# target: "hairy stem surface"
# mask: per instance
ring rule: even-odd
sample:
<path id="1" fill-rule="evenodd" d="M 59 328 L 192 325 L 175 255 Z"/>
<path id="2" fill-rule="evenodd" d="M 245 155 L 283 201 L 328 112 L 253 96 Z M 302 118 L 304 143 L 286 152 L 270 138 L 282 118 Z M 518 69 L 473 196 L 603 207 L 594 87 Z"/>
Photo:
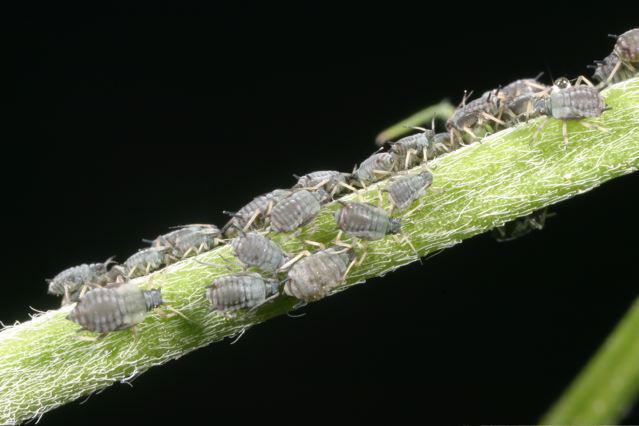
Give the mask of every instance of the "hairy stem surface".
<path id="1" fill-rule="evenodd" d="M 560 121 L 551 120 L 537 142 L 531 141 L 539 122 L 533 121 L 499 133 L 429 163 L 434 176 L 434 187 L 410 210 L 403 213 L 403 234 L 410 240 L 421 256 L 440 250 L 538 209 L 588 191 L 613 178 L 635 171 L 639 166 L 639 80 L 635 79 L 609 88 L 605 93 L 606 101 L 613 108 L 600 118 L 588 121 L 610 129 L 607 133 L 583 127 L 578 123 L 569 123 L 570 146 L 563 148 Z M 3 330 L 0 334 L 0 424 L 24 421 L 119 381 L 127 381 L 151 367 L 161 364 L 290 310 L 296 300 L 283 296 L 254 312 L 229 320 L 210 312 L 203 290 L 215 278 L 228 273 L 228 259 L 234 264 L 231 248 L 226 245 L 196 257 L 215 266 L 200 264 L 193 258 L 181 261 L 151 275 L 135 279 L 143 288 L 161 287 L 166 303 L 180 310 L 190 321 L 177 316 L 167 318 L 153 311 L 139 327 L 140 340 L 135 342 L 128 331 L 115 332 L 96 344 L 76 339 L 78 326 L 65 318 L 71 307 L 43 313 L 26 322 Z M 389 237 L 367 244 L 365 261 L 353 270 L 341 290 L 372 277 L 379 276 L 416 260 L 415 252 L 406 244 Z M 319 216 L 296 238 L 289 235 L 271 235 L 289 253 L 313 247 L 304 245 L 303 240 L 330 243 L 337 234 L 332 214 L 339 206 L 334 202 L 323 208 Z M 381 182 L 357 193 L 348 195 L 345 200 L 362 199 L 377 203 L 385 183 Z M 389 208 L 388 196 L 383 193 L 383 206 Z"/>

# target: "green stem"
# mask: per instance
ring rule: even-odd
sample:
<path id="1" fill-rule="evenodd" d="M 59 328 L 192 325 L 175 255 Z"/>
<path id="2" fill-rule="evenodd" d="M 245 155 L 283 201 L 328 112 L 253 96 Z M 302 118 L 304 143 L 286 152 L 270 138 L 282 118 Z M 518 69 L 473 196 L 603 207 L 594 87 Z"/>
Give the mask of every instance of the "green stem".
<path id="1" fill-rule="evenodd" d="M 639 297 L 619 324 L 580 374 L 542 420 L 541 424 L 613 424 L 618 422 L 631 407 L 639 391 Z"/>
<path id="2" fill-rule="evenodd" d="M 610 129 L 607 133 L 585 128 L 578 123 L 569 123 L 570 145 L 565 149 L 562 143 L 561 123 L 552 119 L 537 142 L 531 140 L 539 123 L 533 121 L 499 133 L 429 163 L 434 176 L 434 188 L 411 210 L 403 213 L 403 232 L 422 256 L 443 249 L 523 215 L 592 189 L 613 178 L 635 171 L 639 166 L 639 78 L 615 86 L 605 92 L 606 101 L 613 108 L 598 119 L 588 120 Z M 165 301 L 189 317 L 189 322 L 178 316 L 164 317 L 153 311 L 139 327 L 140 338 L 136 343 L 127 331 L 113 332 L 99 343 L 89 343 L 77 339 L 77 325 L 65 319 L 70 307 L 48 312 L 0 332 L 0 424 L 19 422 L 39 415 L 58 406 L 104 388 L 117 381 L 125 381 L 154 366 L 163 364 L 200 347 L 233 335 L 248 327 L 289 311 L 296 300 L 283 296 L 253 313 L 246 313 L 231 321 L 209 312 L 209 305 L 204 296 L 204 289 L 214 278 L 228 273 L 226 259 L 233 259 L 231 248 L 226 245 L 200 255 L 198 259 L 216 265 L 208 266 L 189 258 L 135 281 L 145 288 L 162 286 Z M 366 260 L 352 271 L 341 291 L 349 286 L 386 273 L 416 260 L 412 249 L 405 243 L 389 237 L 368 243 Z M 324 207 L 314 222 L 305 228 L 298 239 L 287 235 L 271 235 L 287 251 L 293 253 L 305 248 L 304 239 L 330 244 L 337 234 L 332 213 L 339 207 L 335 202 Z M 385 182 L 355 193 L 344 198 L 376 201 Z M 383 206 L 390 207 L 386 193 Z"/>
<path id="3" fill-rule="evenodd" d="M 443 100 L 438 104 L 430 106 L 416 113 L 379 133 L 376 137 L 376 144 L 381 146 L 388 141 L 409 133 L 413 132 L 412 127 L 425 125 L 429 127 L 432 119 L 446 120 L 451 116 L 456 108 L 447 100 Z"/>

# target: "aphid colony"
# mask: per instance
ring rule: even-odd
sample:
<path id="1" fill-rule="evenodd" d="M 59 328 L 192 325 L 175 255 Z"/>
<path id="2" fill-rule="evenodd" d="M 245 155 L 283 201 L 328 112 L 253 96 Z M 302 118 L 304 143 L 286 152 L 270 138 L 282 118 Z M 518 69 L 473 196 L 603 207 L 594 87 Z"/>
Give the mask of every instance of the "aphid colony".
<path id="1" fill-rule="evenodd" d="M 636 75 L 639 64 L 639 29 L 633 29 L 618 37 L 612 53 L 597 65 L 594 78 L 602 84 L 597 88 L 581 76 L 573 86 L 566 78 L 557 79 L 552 86 L 546 86 L 535 79 L 522 79 L 484 93 L 477 99 L 467 102 L 467 95 L 446 123 L 446 133 L 416 127 L 417 133 L 389 143 L 360 163 L 353 172 L 320 171 L 294 177 L 298 180 L 290 189 L 278 189 L 256 197 L 236 212 L 221 230 L 214 225 L 200 224 L 181 226 L 148 242 L 151 246 L 133 254 L 120 265 L 110 259 L 102 263 L 84 264 L 66 269 L 48 281 L 49 293 L 63 296 L 63 304 L 78 302 L 67 318 L 90 331 L 105 333 L 132 327 L 144 320 L 146 314 L 163 303 L 160 289 L 140 290 L 130 279 L 148 274 L 183 259 L 208 251 L 221 244 L 230 244 L 236 258 L 244 267 L 244 271 L 217 277 L 203 292 L 213 310 L 229 318 L 241 310 L 253 310 L 282 295 L 292 296 L 302 303 L 320 300 L 343 283 L 352 268 L 364 259 L 366 252 L 359 260 L 356 251 L 360 241 L 378 240 L 401 233 L 402 219 L 396 216 L 423 197 L 433 182 L 433 176 L 426 168 L 428 161 L 475 141 L 481 136 L 539 116 L 544 116 L 562 120 L 564 142 L 568 143 L 566 121 L 600 116 L 607 108 L 599 92 L 601 87 Z M 262 231 L 291 233 L 294 238 L 300 228 L 312 222 L 324 205 L 346 192 L 353 192 L 385 179 L 384 189 L 392 205 L 391 212 L 369 203 L 336 200 L 340 205 L 334 214 L 335 226 L 339 232 L 333 246 L 325 248 L 321 243 L 318 251 L 293 254 L 286 253 Z M 513 239 L 543 226 L 547 211 L 543 210 L 495 231 L 499 241 Z M 343 233 L 349 236 L 354 244 L 346 244 L 339 239 Z M 419 173 L 405 172 L 421 164 Z"/>

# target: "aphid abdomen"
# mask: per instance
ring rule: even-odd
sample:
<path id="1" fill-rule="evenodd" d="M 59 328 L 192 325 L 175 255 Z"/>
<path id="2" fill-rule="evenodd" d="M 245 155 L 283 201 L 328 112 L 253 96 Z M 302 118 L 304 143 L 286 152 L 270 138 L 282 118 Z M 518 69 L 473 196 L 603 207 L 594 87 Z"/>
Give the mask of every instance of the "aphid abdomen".
<path id="1" fill-rule="evenodd" d="M 169 257 L 168 255 L 169 247 L 151 247 L 139 251 L 128 258 L 124 263 L 124 267 L 126 270 L 129 278 L 132 278 L 142 276 L 159 269 L 168 264 Z"/>
<path id="2" fill-rule="evenodd" d="M 254 228 L 264 225 L 264 219 L 270 208 L 282 199 L 289 195 L 292 192 L 288 190 L 277 189 L 266 194 L 256 197 L 250 202 L 239 210 L 222 229 L 222 231 L 226 237 L 231 238 L 237 236 L 242 229 L 246 226 L 251 219 L 255 217 L 251 227 Z"/>
<path id="3" fill-rule="evenodd" d="M 328 249 L 319 251 L 295 263 L 288 273 L 288 278 L 283 291 L 288 295 L 307 302 L 318 300 L 326 296 L 330 290 L 341 284 L 350 263 L 354 257 L 353 251 L 347 251 L 342 248 L 330 248 Z"/>
<path id="4" fill-rule="evenodd" d="M 212 303 L 212 310 L 216 310 L 222 312 L 230 312 L 242 309 L 255 307 L 263 303 L 267 297 L 277 292 L 277 280 L 264 280 L 259 274 L 250 272 L 248 273 L 240 273 L 224 276 L 217 279 L 206 289 L 206 293 L 207 299 Z"/>
<path id="5" fill-rule="evenodd" d="M 216 244 L 217 238 L 222 234 L 216 226 L 210 226 L 205 228 L 200 229 L 187 233 L 181 235 L 177 237 L 173 246 L 173 255 L 178 258 L 189 257 L 212 249 Z"/>
<path id="6" fill-rule="evenodd" d="M 402 177 L 389 183 L 386 188 L 395 207 L 402 210 L 408 207 L 416 200 L 424 194 L 427 189 L 432 183 L 433 177 L 431 173 L 427 171 L 416 175 Z"/>
<path id="7" fill-rule="evenodd" d="M 246 233 L 233 240 L 231 244 L 235 251 L 236 255 L 241 262 L 248 266 L 254 266 L 266 272 L 274 272 L 282 266 L 286 260 L 286 256 L 277 244 L 268 238 L 256 233 Z"/>
<path id="8" fill-rule="evenodd" d="M 292 187 L 295 189 L 310 188 L 314 188 L 324 182 L 323 187 L 330 193 L 338 193 L 342 187 L 339 183 L 345 183 L 349 174 L 336 171 L 318 171 L 309 173 L 298 178 L 298 182 Z"/>
<path id="9" fill-rule="evenodd" d="M 614 52 L 603 59 L 597 66 L 592 77 L 601 82 L 606 82 L 610 78 L 610 83 L 617 83 L 632 78 L 636 73 L 624 66 L 618 66 L 620 59 Z M 610 77 L 613 72 L 617 66 L 616 72 Z"/>
<path id="10" fill-rule="evenodd" d="M 147 312 L 162 303 L 160 290 L 141 291 L 136 285 L 128 283 L 116 288 L 97 288 L 86 293 L 70 313 L 68 319 L 77 323 L 85 329 L 96 332 L 103 333 L 129 328 L 143 321 Z"/>
<path id="11" fill-rule="evenodd" d="M 372 183 L 384 178 L 386 175 L 391 173 L 395 166 L 396 161 L 396 157 L 392 154 L 386 152 L 374 154 L 362 162 L 353 174 L 353 178 L 356 182 L 366 184 Z"/>
<path id="12" fill-rule="evenodd" d="M 571 86 L 552 93 L 550 99 L 550 107 L 551 113 L 554 118 L 565 120 L 570 120 L 579 119 L 587 117 L 597 117 L 601 115 L 605 108 L 605 104 L 597 89 L 587 86 Z"/>
<path id="13" fill-rule="evenodd" d="M 62 295 L 66 293 L 76 293 L 85 285 L 97 282 L 99 276 L 106 272 L 107 263 L 100 263 L 84 264 L 68 268 L 58 274 L 49 282 L 48 290 L 49 294 Z"/>
<path id="14" fill-rule="evenodd" d="M 335 219 L 338 227 L 343 231 L 353 236 L 366 240 L 376 240 L 382 238 L 386 235 L 400 232 L 400 219 L 390 218 L 389 214 L 384 210 L 371 204 L 354 202 L 350 203 L 343 203 L 342 207 L 335 212 Z"/>
<path id="15" fill-rule="evenodd" d="M 273 208 L 270 216 L 271 228 L 277 232 L 290 232 L 308 223 L 319 213 L 321 206 L 315 195 L 309 191 L 305 190 L 299 190 L 278 202 Z"/>
<path id="16" fill-rule="evenodd" d="M 639 62 L 639 27 L 628 31 L 620 35 L 617 40 L 615 46 L 614 51 L 622 61 L 633 63 Z"/>

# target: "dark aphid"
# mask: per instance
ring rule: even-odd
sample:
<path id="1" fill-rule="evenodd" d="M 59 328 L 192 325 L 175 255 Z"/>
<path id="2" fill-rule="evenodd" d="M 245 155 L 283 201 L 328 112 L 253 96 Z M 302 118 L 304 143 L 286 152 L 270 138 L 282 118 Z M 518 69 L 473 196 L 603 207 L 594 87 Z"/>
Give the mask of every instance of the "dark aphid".
<path id="1" fill-rule="evenodd" d="M 110 259 L 103 263 L 84 264 L 68 268 L 58 274 L 52 279 L 48 281 L 48 294 L 61 295 L 65 296 L 63 300 L 63 304 L 70 303 L 76 301 L 82 288 L 98 282 L 98 278 L 107 271 L 108 265 L 113 262 Z"/>
<path id="2" fill-rule="evenodd" d="M 427 154 L 429 160 L 436 158 L 446 153 L 451 152 L 461 147 L 462 145 L 454 141 L 451 137 L 450 132 L 441 132 L 443 133 L 438 133 L 433 136 L 433 141 L 428 150 Z"/>
<path id="3" fill-rule="evenodd" d="M 542 98 L 536 93 L 529 93 L 518 96 L 505 104 L 505 112 L 513 118 L 509 121 L 515 122 L 526 121 L 542 114 L 536 107 L 537 103 Z"/>
<path id="4" fill-rule="evenodd" d="M 614 53 L 625 63 L 630 64 L 634 64 L 639 62 L 639 27 L 628 31 L 620 35 L 617 39 L 614 49 Z"/>
<path id="5" fill-rule="evenodd" d="M 507 223 L 500 227 L 494 229 L 492 233 L 493 237 L 499 242 L 511 241 L 522 237 L 534 231 L 543 229 L 546 218 L 550 216 L 548 213 L 546 208 L 535 211 L 527 216 L 519 218 Z"/>
<path id="6" fill-rule="evenodd" d="M 212 249 L 220 242 L 219 238 L 221 235 L 221 231 L 216 227 L 212 225 L 202 226 L 189 232 L 178 235 L 172 245 L 172 255 L 179 259 L 193 256 Z"/>
<path id="7" fill-rule="evenodd" d="M 396 163 L 396 168 L 399 170 L 403 170 L 411 168 L 419 164 L 427 159 L 427 152 L 432 140 L 434 136 L 434 131 L 422 128 L 422 132 L 402 138 L 391 144 L 390 153 L 395 157 Z"/>
<path id="8" fill-rule="evenodd" d="M 171 249 L 170 247 L 151 247 L 139 251 L 126 260 L 123 265 L 127 272 L 128 277 L 132 278 L 146 275 L 163 267 L 174 262 L 177 259 L 170 253 Z"/>
<path id="9" fill-rule="evenodd" d="M 353 250 L 340 247 L 332 247 L 325 250 L 321 250 L 295 263 L 288 272 L 288 277 L 284 287 L 284 293 L 291 296 L 306 302 L 316 301 L 323 298 L 328 294 L 330 290 L 342 284 L 350 267 L 354 261 L 355 255 Z"/>
<path id="10" fill-rule="evenodd" d="M 279 288 L 280 282 L 275 279 L 265 279 L 260 274 L 252 272 L 243 272 L 220 277 L 214 280 L 212 284 L 206 287 L 206 297 L 211 302 L 212 306 L 211 310 L 216 310 L 227 316 L 231 316 L 233 312 L 242 309 L 246 309 L 255 308 L 263 304 L 279 294 Z"/>
<path id="11" fill-rule="evenodd" d="M 100 276 L 97 281 L 97 284 L 101 286 L 111 286 L 120 285 L 128 280 L 128 274 L 124 266 L 120 265 L 113 265 L 109 270 Z"/>
<path id="12" fill-rule="evenodd" d="M 396 159 L 392 154 L 385 152 L 375 153 L 361 163 L 357 169 L 353 173 L 352 178 L 354 182 L 364 186 L 385 178 L 392 173 L 396 163 Z"/>
<path id="13" fill-rule="evenodd" d="M 265 225 L 265 219 L 269 214 L 274 205 L 279 201 L 291 194 L 291 190 L 276 189 L 276 190 L 259 196 L 255 198 L 249 203 L 236 212 L 232 214 L 232 219 L 221 229 L 226 237 L 231 238 L 237 236 L 240 230 L 246 230 L 259 227 Z"/>
<path id="14" fill-rule="evenodd" d="M 277 232 L 289 232 L 307 224 L 319 213 L 321 206 L 321 202 L 325 200 L 326 196 L 326 191 L 317 191 L 299 190 L 292 193 L 287 197 L 279 201 L 272 209 L 269 217 L 271 229 Z"/>
<path id="15" fill-rule="evenodd" d="M 507 103 L 522 95 L 528 95 L 548 90 L 548 87 L 538 82 L 536 78 L 534 79 L 529 78 L 527 79 L 519 79 L 497 90 L 497 94 L 500 98 L 502 102 Z"/>
<path id="16" fill-rule="evenodd" d="M 139 289 L 134 283 L 127 283 L 118 287 L 112 288 L 98 288 L 88 291 L 80 300 L 67 317 L 70 320 L 77 323 L 84 329 L 104 334 L 109 332 L 133 327 L 143 321 L 147 312 L 157 307 L 163 303 L 160 290 L 156 289 L 146 291 Z"/>
<path id="17" fill-rule="evenodd" d="M 599 62 L 598 62 L 593 75 L 593 78 L 600 82 L 606 84 L 610 83 L 614 84 L 631 78 L 636 74 L 636 72 L 621 64 L 619 57 L 614 53 L 612 53 Z"/>
<path id="18" fill-rule="evenodd" d="M 456 138 L 461 139 L 464 134 L 470 135 L 473 139 L 477 138 L 474 132 L 478 129 L 480 129 L 490 122 L 503 125 L 505 123 L 497 117 L 500 113 L 501 103 L 498 90 L 492 90 L 485 93 L 479 98 L 459 107 L 447 121 L 446 125 L 451 135 L 451 139 Z"/>
<path id="19" fill-rule="evenodd" d="M 540 113 L 563 121 L 562 130 L 565 145 L 568 143 L 567 126 L 567 120 L 579 120 L 589 117 L 599 117 L 607 108 L 603 99 L 599 92 L 596 88 L 589 85 L 578 85 L 572 86 L 569 80 L 565 78 L 560 78 L 556 80 L 550 95 L 537 101 L 535 111 Z M 595 127 L 602 131 L 607 130 L 595 125 L 581 122 L 582 125 L 589 128 Z M 542 130 L 546 123 L 545 121 L 539 128 L 534 137 Z M 580 77 L 577 82 L 581 81 L 584 77 Z"/>
<path id="20" fill-rule="evenodd" d="M 360 238 L 364 240 L 375 240 L 380 239 L 389 234 L 396 234 L 400 232 L 401 228 L 401 219 L 397 218 L 391 218 L 385 210 L 368 203 L 350 202 L 343 202 L 341 208 L 336 211 L 334 216 L 339 229 L 352 236 Z"/>
<path id="21" fill-rule="evenodd" d="M 157 237 L 151 241 L 151 247 L 166 247 L 175 245 L 178 238 L 184 235 L 186 235 L 192 232 L 198 231 L 209 226 L 210 225 L 186 225 L 162 235 Z"/>
<path id="22" fill-rule="evenodd" d="M 264 236 L 254 232 L 244 233 L 232 240 L 231 245 L 235 252 L 237 258 L 244 264 L 250 267 L 256 267 L 265 272 L 275 272 L 286 262 L 287 256 L 276 243 Z"/>
<path id="23" fill-rule="evenodd" d="M 295 189 L 315 189 L 321 187 L 333 196 L 339 193 L 344 189 L 348 187 L 347 182 L 351 175 L 350 174 L 332 170 L 330 171 L 322 171 L 312 172 L 299 177 L 295 176 L 299 181 L 292 187 Z"/>
<path id="24" fill-rule="evenodd" d="M 433 176 L 428 170 L 415 175 L 405 176 L 391 181 L 386 185 L 386 189 L 395 208 L 402 210 L 407 208 L 416 200 L 422 196 L 431 185 L 433 180 Z"/>

